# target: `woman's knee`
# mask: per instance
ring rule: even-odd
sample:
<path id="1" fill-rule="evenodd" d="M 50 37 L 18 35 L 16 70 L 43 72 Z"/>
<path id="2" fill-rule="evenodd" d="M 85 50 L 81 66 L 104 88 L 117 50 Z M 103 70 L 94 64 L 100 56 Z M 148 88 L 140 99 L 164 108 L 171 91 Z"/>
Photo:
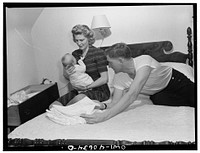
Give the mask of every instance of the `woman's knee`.
<path id="1" fill-rule="evenodd" d="M 71 99 L 67 105 L 70 105 L 75 103 L 81 100 L 85 97 L 87 96 L 84 94 L 80 94 L 76 95 L 72 100 Z"/>
<path id="2" fill-rule="evenodd" d="M 87 96 L 84 94 L 78 94 L 78 95 L 73 98 L 78 101 L 84 98 L 85 97 Z"/>
<path id="3" fill-rule="evenodd" d="M 69 100 L 72 100 L 77 94 L 78 96 L 78 92 L 75 90 L 73 90 L 68 93 L 62 96 L 58 99 L 56 100 L 60 102 L 65 106 L 71 101 Z"/>

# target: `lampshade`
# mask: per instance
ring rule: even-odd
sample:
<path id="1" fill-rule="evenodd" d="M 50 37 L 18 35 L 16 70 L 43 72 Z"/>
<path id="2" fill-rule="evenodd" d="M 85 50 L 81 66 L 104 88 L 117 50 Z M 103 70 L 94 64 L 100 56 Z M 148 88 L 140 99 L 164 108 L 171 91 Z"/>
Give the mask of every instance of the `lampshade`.
<path id="1" fill-rule="evenodd" d="M 92 21 L 91 28 L 91 29 L 104 28 L 110 28 L 110 25 L 105 15 L 96 15 L 98 16 L 94 16 Z"/>
<path id="2" fill-rule="evenodd" d="M 111 29 L 111 27 L 105 15 L 96 15 L 98 16 L 94 16 L 92 21 L 91 28 L 95 33 L 95 38 L 96 40 L 103 39 L 111 35 L 110 27 Z"/>

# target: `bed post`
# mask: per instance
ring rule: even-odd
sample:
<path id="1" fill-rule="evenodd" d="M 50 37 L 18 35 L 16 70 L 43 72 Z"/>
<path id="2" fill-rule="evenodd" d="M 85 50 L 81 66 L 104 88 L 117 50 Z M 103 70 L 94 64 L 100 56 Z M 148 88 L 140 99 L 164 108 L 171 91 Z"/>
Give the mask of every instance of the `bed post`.
<path id="1" fill-rule="evenodd" d="M 187 47 L 188 45 L 188 54 L 189 64 L 192 68 L 193 66 L 193 60 L 192 47 L 192 43 L 191 39 L 192 35 L 192 31 L 190 27 L 188 27 L 187 30 L 187 34 L 188 42 Z"/>

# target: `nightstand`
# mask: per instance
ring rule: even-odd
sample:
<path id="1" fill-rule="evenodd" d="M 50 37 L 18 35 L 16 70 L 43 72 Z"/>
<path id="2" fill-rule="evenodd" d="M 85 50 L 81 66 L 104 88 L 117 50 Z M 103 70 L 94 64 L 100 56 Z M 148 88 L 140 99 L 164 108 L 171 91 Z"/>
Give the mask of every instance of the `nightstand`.
<path id="1" fill-rule="evenodd" d="M 17 92 L 23 90 L 28 94 L 36 92 L 38 93 L 28 99 L 17 105 L 13 105 L 9 107 L 8 107 L 7 111 L 8 117 L 8 127 L 11 130 L 18 126 L 35 117 L 45 112 L 48 108 L 50 104 L 59 98 L 59 95 L 57 83 L 52 83 L 54 84 L 48 84 L 34 85 L 30 85 L 15 92 Z"/>

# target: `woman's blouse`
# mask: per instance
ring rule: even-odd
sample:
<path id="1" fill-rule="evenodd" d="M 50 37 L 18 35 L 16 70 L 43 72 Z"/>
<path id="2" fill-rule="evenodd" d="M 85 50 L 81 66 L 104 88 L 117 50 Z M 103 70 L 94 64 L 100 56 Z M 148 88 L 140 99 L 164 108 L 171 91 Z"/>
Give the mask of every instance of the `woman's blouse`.
<path id="1" fill-rule="evenodd" d="M 90 47 L 83 61 L 85 63 L 86 67 L 86 73 L 91 76 L 94 81 L 101 77 L 100 73 L 107 71 L 108 71 L 107 68 L 108 62 L 106 57 L 103 51 L 103 50 L 96 48 L 92 46 L 93 47 Z M 78 61 L 82 56 L 82 50 L 78 49 L 79 50 L 75 50 L 72 54 L 76 59 Z M 103 89 L 104 87 L 107 92 L 108 86 L 109 85 L 105 84 L 101 86 Z"/>

